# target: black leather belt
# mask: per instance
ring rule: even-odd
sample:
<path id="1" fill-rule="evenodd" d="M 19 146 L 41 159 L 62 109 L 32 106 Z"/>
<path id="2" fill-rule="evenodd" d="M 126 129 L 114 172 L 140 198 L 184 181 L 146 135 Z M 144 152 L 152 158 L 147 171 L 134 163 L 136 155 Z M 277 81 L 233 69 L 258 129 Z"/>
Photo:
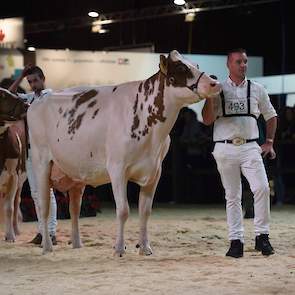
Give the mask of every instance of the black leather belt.
<path id="1" fill-rule="evenodd" d="M 226 143 L 233 144 L 238 146 L 246 143 L 253 142 L 258 140 L 258 138 L 254 139 L 247 139 L 239 138 L 235 138 L 231 140 L 225 140 L 215 141 L 215 143 Z"/>

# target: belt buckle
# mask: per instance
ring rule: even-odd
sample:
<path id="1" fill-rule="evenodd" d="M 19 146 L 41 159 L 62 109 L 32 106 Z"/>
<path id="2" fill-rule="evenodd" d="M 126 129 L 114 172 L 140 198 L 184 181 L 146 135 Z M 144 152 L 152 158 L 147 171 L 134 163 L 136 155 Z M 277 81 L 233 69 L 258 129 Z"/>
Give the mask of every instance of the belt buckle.
<path id="1" fill-rule="evenodd" d="M 238 146 L 242 145 L 246 143 L 246 140 L 242 138 L 238 137 L 234 138 L 232 141 L 233 145 Z"/>

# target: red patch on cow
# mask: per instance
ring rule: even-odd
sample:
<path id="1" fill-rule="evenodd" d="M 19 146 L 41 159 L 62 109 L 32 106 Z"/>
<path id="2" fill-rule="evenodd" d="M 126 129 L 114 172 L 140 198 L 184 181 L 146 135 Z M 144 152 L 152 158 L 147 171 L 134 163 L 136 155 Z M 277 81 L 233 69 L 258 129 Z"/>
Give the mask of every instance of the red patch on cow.
<path id="1" fill-rule="evenodd" d="M 143 84 L 144 90 L 144 102 L 142 102 L 140 102 L 140 110 L 138 110 L 139 97 L 137 93 L 133 108 L 134 117 L 133 118 L 133 124 L 131 127 L 131 137 L 139 139 L 143 136 L 147 135 L 149 132 L 149 128 L 155 125 L 159 122 L 163 122 L 167 119 L 164 116 L 164 109 L 165 109 L 163 96 L 164 92 L 165 82 L 165 78 L 159 71 L 158 73 L 149 78 L 145 81 L 140 83 L 139 88 L 139 92 L 141 92 Z M 155 82 L 159 80 L 158 91 L 154 98 L 153 104 L 148 106 L 147 111 L 148 109 L 148 117 L 145 119 L 140 116 L 138 112 L 142 112 L 144 103 L 147 101 L 151 102 L 151 97 L 155 92 Z M 136 132 L 140 125 L 140 121 L 143 121 L 146 120 L 146 123 L 143 129 Z"/>
<path id="2" fill-rule="evenodd" d="M 95 104 L 96 106 L 97 100 L 93 100 L 95 101 L 90 102 L 87 107 L 90 108 L 94 106 Z"/>
<path id="3" fill-rule="evenodd" d="M 94 119 L 99 111 L 99 107 L 98 109 L 96 109 L 92 116 L 92 119 Z"/>
<path id="4" fill-rule="evenodd" d="M 76 103 L 75 104 L 70 110 L 66 110 L 63 115 L 64 118 L 68 117 L 68 134 L 75 134 L 76 130 L 78 130 L 81 125 L 86 112 L 85 111 L 82 113 L 76 116 L 77 111 L 81 105 L 86 104 L 84 103 L 88 102 L 87 108 L 90 108 L 94 106 L 97 102 L 97 100 L 90 102 L 89 101 L 93 98 L 98 95 L 98 90 L 92 89 L 91 90 L 85 91 L 82 92 L 74 95 L 72 99 L 72 101 Z M 98 110 L 95 110 L 95 115 L 97 114 Z M 71 141 L 73 138 L 73 136 L 71 136 Z"/>

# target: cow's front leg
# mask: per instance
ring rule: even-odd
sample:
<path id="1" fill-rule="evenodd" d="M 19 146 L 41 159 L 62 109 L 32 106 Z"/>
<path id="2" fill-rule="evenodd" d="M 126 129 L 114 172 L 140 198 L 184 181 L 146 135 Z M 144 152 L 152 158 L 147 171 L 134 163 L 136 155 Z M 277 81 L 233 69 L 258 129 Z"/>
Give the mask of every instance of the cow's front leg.
<path id="1" fill-rule="evenodd" d="M 70 211 L 72 227 L 72 232 L 71 236 L 72 246 L 74 248 L 80 248 L 83 246 L 80 238 L 79 225 L 79 218 L 81 205 L 81 201 L 82 197 L 85 187 L 81 188 L 73 188 L 69 191 L 70 201 Z"/>
<path id="2" fill-rule="evenodd" d="M 127 219 L 129 215 L 129 207 L 127 197 L 127 181 L 122 171 L 123 170 L 116 166 L 109 168 L 109 172 L 112 184 L 112 188 L 116 205 L 117 227 L 117 232 L 114 255 L 121 257 L 125 254 L 124 231 L 124 226 Z"/>
<path id="3" fill-rule="evenodd" d="M 12 175 L 9 180 L 8 188 L 8 192 L 4 202 L 5 222 L 5 241 L 10 242 L 14 242 L 16 238 L 13 226 L 14 206 L 14 200 L 17 189 L 17 179 L 18 179 L 16 175 Z"/>
<path id="4" fill-rule="evenodd" d="M 139 254 L 142 255 L 151 255 L 152 253 L 152 249 L 149 242 L 148 235 L 147 226 L 148 220 L 151 214 L 154 195 L 157 186 L 161 173 L 161 169 L 159 169 L 153 182 L 145 187 L 141 187 L 139 199 L 139 210 L 140 224 L 139 241 L 136 247 L 139 248 Z"/>

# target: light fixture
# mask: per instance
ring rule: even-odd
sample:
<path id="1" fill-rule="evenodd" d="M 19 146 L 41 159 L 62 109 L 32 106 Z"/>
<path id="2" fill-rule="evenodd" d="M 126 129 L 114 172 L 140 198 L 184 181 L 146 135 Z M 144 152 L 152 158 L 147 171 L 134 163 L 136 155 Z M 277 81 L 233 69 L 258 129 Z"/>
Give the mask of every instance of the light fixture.
<path id="1" fill-rule="evenodd" d="M 91 28 L 91 32 L 94 33 L 99 33 L 100 28 L 101 30 L 101 25 L 97 25 L 93 23 Z"/>
<path id="2" fill-rule="evenodd" d="M 88 16 L 95 18 L 99 16 L 99 13 L 95 11 L 90 11 L 89 13 L 88 11 Z"/>
<path id="3" fill-rule="evenodd" d="M 31 46 L 30 46 L 26 49 L 29 51 L 33 52 L 37 49 L 35 47 Z"/>
<path id="4" fill-rule="evenodd" d="M 99 31 L 100 34 L 103 34 L 109 32 L 109 30 L 101 28 Z"/>
<path id="5" fill-rule="evenodd" d="M 180 6 L 185 4 L 186 3 L 185 0 L 174 0 L 174 4 L 179 5 L 180 5 Z"/>
<path id="6" fill-rule="evenodd" d="M 193 22 L 195 19 L 196 14 L 193 12 L 189 13 L 188 12 L 185 16 L 185 22 Z"/>
<path id="7" fill-rule="evenodd" d="M 92 27 L 91 29 L 92 33 L 98 33 L 103 34 L 108 32 L 109 30 L 103 28 L 101 24 L 98 24 L 95 22 L 92 23 Z"/>

